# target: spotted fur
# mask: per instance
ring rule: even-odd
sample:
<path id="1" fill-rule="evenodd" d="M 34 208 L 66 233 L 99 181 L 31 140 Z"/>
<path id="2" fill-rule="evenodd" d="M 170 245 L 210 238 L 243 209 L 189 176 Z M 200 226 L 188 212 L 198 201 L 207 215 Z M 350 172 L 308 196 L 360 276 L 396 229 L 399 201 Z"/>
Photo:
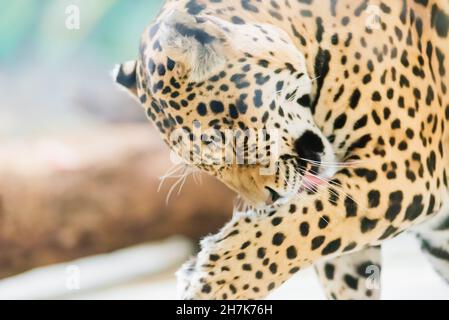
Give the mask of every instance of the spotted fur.
<path id="1" fill-rule="evenodd" d="M 447 93 L 449 62 L 449 3 L 444 0 L 362 0 L 289 0 L 285 1 L 251 0 L 180 0 L 167 2 L 157 19 L 143 34 L 139 57 L 130 71 L 128 63 L 119 69 L 117 81 L 135 93 L 165 140 L 174 151 L 180 152 L 185 140 L 172 140 L 171 133 L 180 128 L 188 132 L 195 147 L 187 156 L 190 161 L 198 155 L 201 146 L 208 146 L 227 129 L 237 130 L 276 128 L 280 133 L 280 153 L 275 174 L 259 175 L 261 165 L 217 165 L 212 151 L 207 148 L 203 155 L 210 163 L 197 163 L 197 167 L 215 176 L 242 195 L 255 209 L 235 213 L 233 219 L 218 233 L 203 240 L 201 252 L 179 272 L 181 295 L 187 299 L 261 299 L 301 269 L 315 264 L 329 298 L 379 298 L 379 292 L 368 289 L 363 267 L 380 266 L 378 245 L 404 231 L 412 230 L 418 233 L 423 249 L 439 273 L 447 280 L 449 276 L 448 172 L 449 168 L 449 97 Z M 332 181 L 309 190 L 302 188 L 309 173 Z M 210 130 L 206 137 L 195 135 L 195 126 Z M 271 204 L 261 215 L 258 208 Z M 261 157 L 270 156 L 268 150 L 262 150 Z M 342 166 L 328 165 L 337 161 L 347 165 Z"/>

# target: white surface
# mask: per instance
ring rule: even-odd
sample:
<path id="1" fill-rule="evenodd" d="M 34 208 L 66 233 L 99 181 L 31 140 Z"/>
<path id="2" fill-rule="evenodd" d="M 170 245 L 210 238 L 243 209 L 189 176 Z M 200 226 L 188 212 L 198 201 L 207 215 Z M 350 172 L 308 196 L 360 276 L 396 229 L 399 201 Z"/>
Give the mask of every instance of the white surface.
<path id="1" fill-rule="evenodd" d="M 67 263 L 36 269 L 17 276 L 0 281 L 0 299 L 44 299 L 73 297 L 91 291 L 100 290 L 99 288 L 119 286 L 123 283 L 128 283 L 145 276 L 156 275 L 164 272 L 175 264 L 179 264 L 188 258 L 193 250 L 193 245 L 185 239 L 176 237 L 161 242 L 136 246 L 108 254 L 85 258 Z"/>
<path id="2" fill-rule="evenodd" d="M 411 299 L 415 300 L 438 299 L 446 300 L 449 299 L 449 284 L 439 277 L 425 257 L 421 252 L 418 241 L 410 235 L 403 235 L 384 244 L 382 251 L 383 262 L 382 271 L 382 294 L 381 299 L 388 300 L 400 300 Z M 271 296 L 272 299 L 299 299 L 303 300 L 312 299 L 324 299 L 323 293 L 312 268 L 300 272 L 283 286 L 275 291 Z"/>
<path id="3" fill-rule="evenodd" d="M 174 273 L 182 261 L 186 260 L 192 249 L 191 243 L 186 240 L 175 238 L 156 244 L 141 246 L 116 253 L 84 259 L 77 262 L 40 269 L 29 273 L 0 282 L 0 298 L 46 298 L 97 299 L 176 299 L 176 284 Z M 402 236 L 385 244 L 383 250 L 383 271 L 382 275 L 383 289 L 382 299 L 449 299 L 449 285 L 442 280 L 434 271 L 420 251 L 417 241 L 412 236 Z M 298 299 L 302 300 L 319 299 L 325 299 L 312 268 L 300 272 L 284 285 L 273 293 L 269 298 L 274 299 Z M 64 285 L 67 277 L 65 268 L 69 265 L 79 265 L 81 272 L 81 291 L 68 291 Z"/>

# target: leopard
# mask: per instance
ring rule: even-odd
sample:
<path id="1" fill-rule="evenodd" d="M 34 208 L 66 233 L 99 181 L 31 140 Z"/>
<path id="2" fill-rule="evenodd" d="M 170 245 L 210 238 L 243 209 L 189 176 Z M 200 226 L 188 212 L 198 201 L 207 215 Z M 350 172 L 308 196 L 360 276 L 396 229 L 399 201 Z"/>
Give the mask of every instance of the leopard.
<path id="1" fill-rule="evenodd" d="M 157 17 L 146 29 L 141 38 L 138 58 L 118 66 L 114 79 L 138 100 L 168 146 L 188 165 L 217 178 L 237 193 L 245 205 L 235 208 L 232 219 L 217 233 L 203 238 L 199 253 L 185 264 L 177 274 L 180 297 L 184 299 L 263 299 L 302 269 L 314 267 L 328 299 L 381 299 L 382 244 L 405 232 L 416 235 L 424 253 L 442 279 L 449 282 L 449 97 L 447 93 L 449 82 L 449 3 L 443 0 L 172 0 L 165 2 Z"/>

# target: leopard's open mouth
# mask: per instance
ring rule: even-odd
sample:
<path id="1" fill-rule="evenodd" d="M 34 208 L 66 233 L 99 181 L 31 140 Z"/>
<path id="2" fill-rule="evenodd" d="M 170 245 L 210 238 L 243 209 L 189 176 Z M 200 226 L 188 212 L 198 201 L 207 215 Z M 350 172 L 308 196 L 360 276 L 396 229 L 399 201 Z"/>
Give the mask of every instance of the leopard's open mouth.
<path id="1" fill-rule="evenodd" d="M 318 187 L 322 185 L 327 183 L 327 179 L 324 178 L 318 175 L 307 172 L 303 177 L 303 182 L 299 189 L 299 193 L 306 192 L 316 192 Z"/>
<path id="2" fill-rule="evenodd" d="M 310 192 L 314 193 L 317 192 L 318 188 L 323 185 L 330 184 L 330 180 L 336 171 L 336 167 L 328 167 L 323 170 L 319 170 L 324 168 L 316 166 L 309 166 L 308 170 L 303 170 L 304 173 L 302 183 L 299 189 L 298 193 L 306 192 Z"/>

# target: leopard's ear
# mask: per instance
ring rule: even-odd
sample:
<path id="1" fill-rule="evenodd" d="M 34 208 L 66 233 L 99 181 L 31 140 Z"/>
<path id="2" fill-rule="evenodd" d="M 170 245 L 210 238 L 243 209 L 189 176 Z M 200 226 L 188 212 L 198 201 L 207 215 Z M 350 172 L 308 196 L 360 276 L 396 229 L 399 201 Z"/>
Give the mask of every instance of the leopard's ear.
<path id="1" fill-rule="evenodd" d="M 225 42 L 225 37 L 219 26 L 211 21 L 208 17 L 194 16 L 184 12 L 175 9 L 164 18 L 160 27 L 160 37 L 159 41 L 166 55 L 175 61 L 182 64 L 189 79 L 193 82 L 200 82 L 205 80 L 216 71 L 224 68 L 226 60 L 224 50 Z"/>
<path id="2" fill-rule="evenodd" d="M 138 94 L 137 89 L 137 61 L 133 60 L 134 61 L 129 61 L 115 67 L 112 73 L 113 78 L 116 84 L 127 91 L 132 95 L 137 98 Z"/>

